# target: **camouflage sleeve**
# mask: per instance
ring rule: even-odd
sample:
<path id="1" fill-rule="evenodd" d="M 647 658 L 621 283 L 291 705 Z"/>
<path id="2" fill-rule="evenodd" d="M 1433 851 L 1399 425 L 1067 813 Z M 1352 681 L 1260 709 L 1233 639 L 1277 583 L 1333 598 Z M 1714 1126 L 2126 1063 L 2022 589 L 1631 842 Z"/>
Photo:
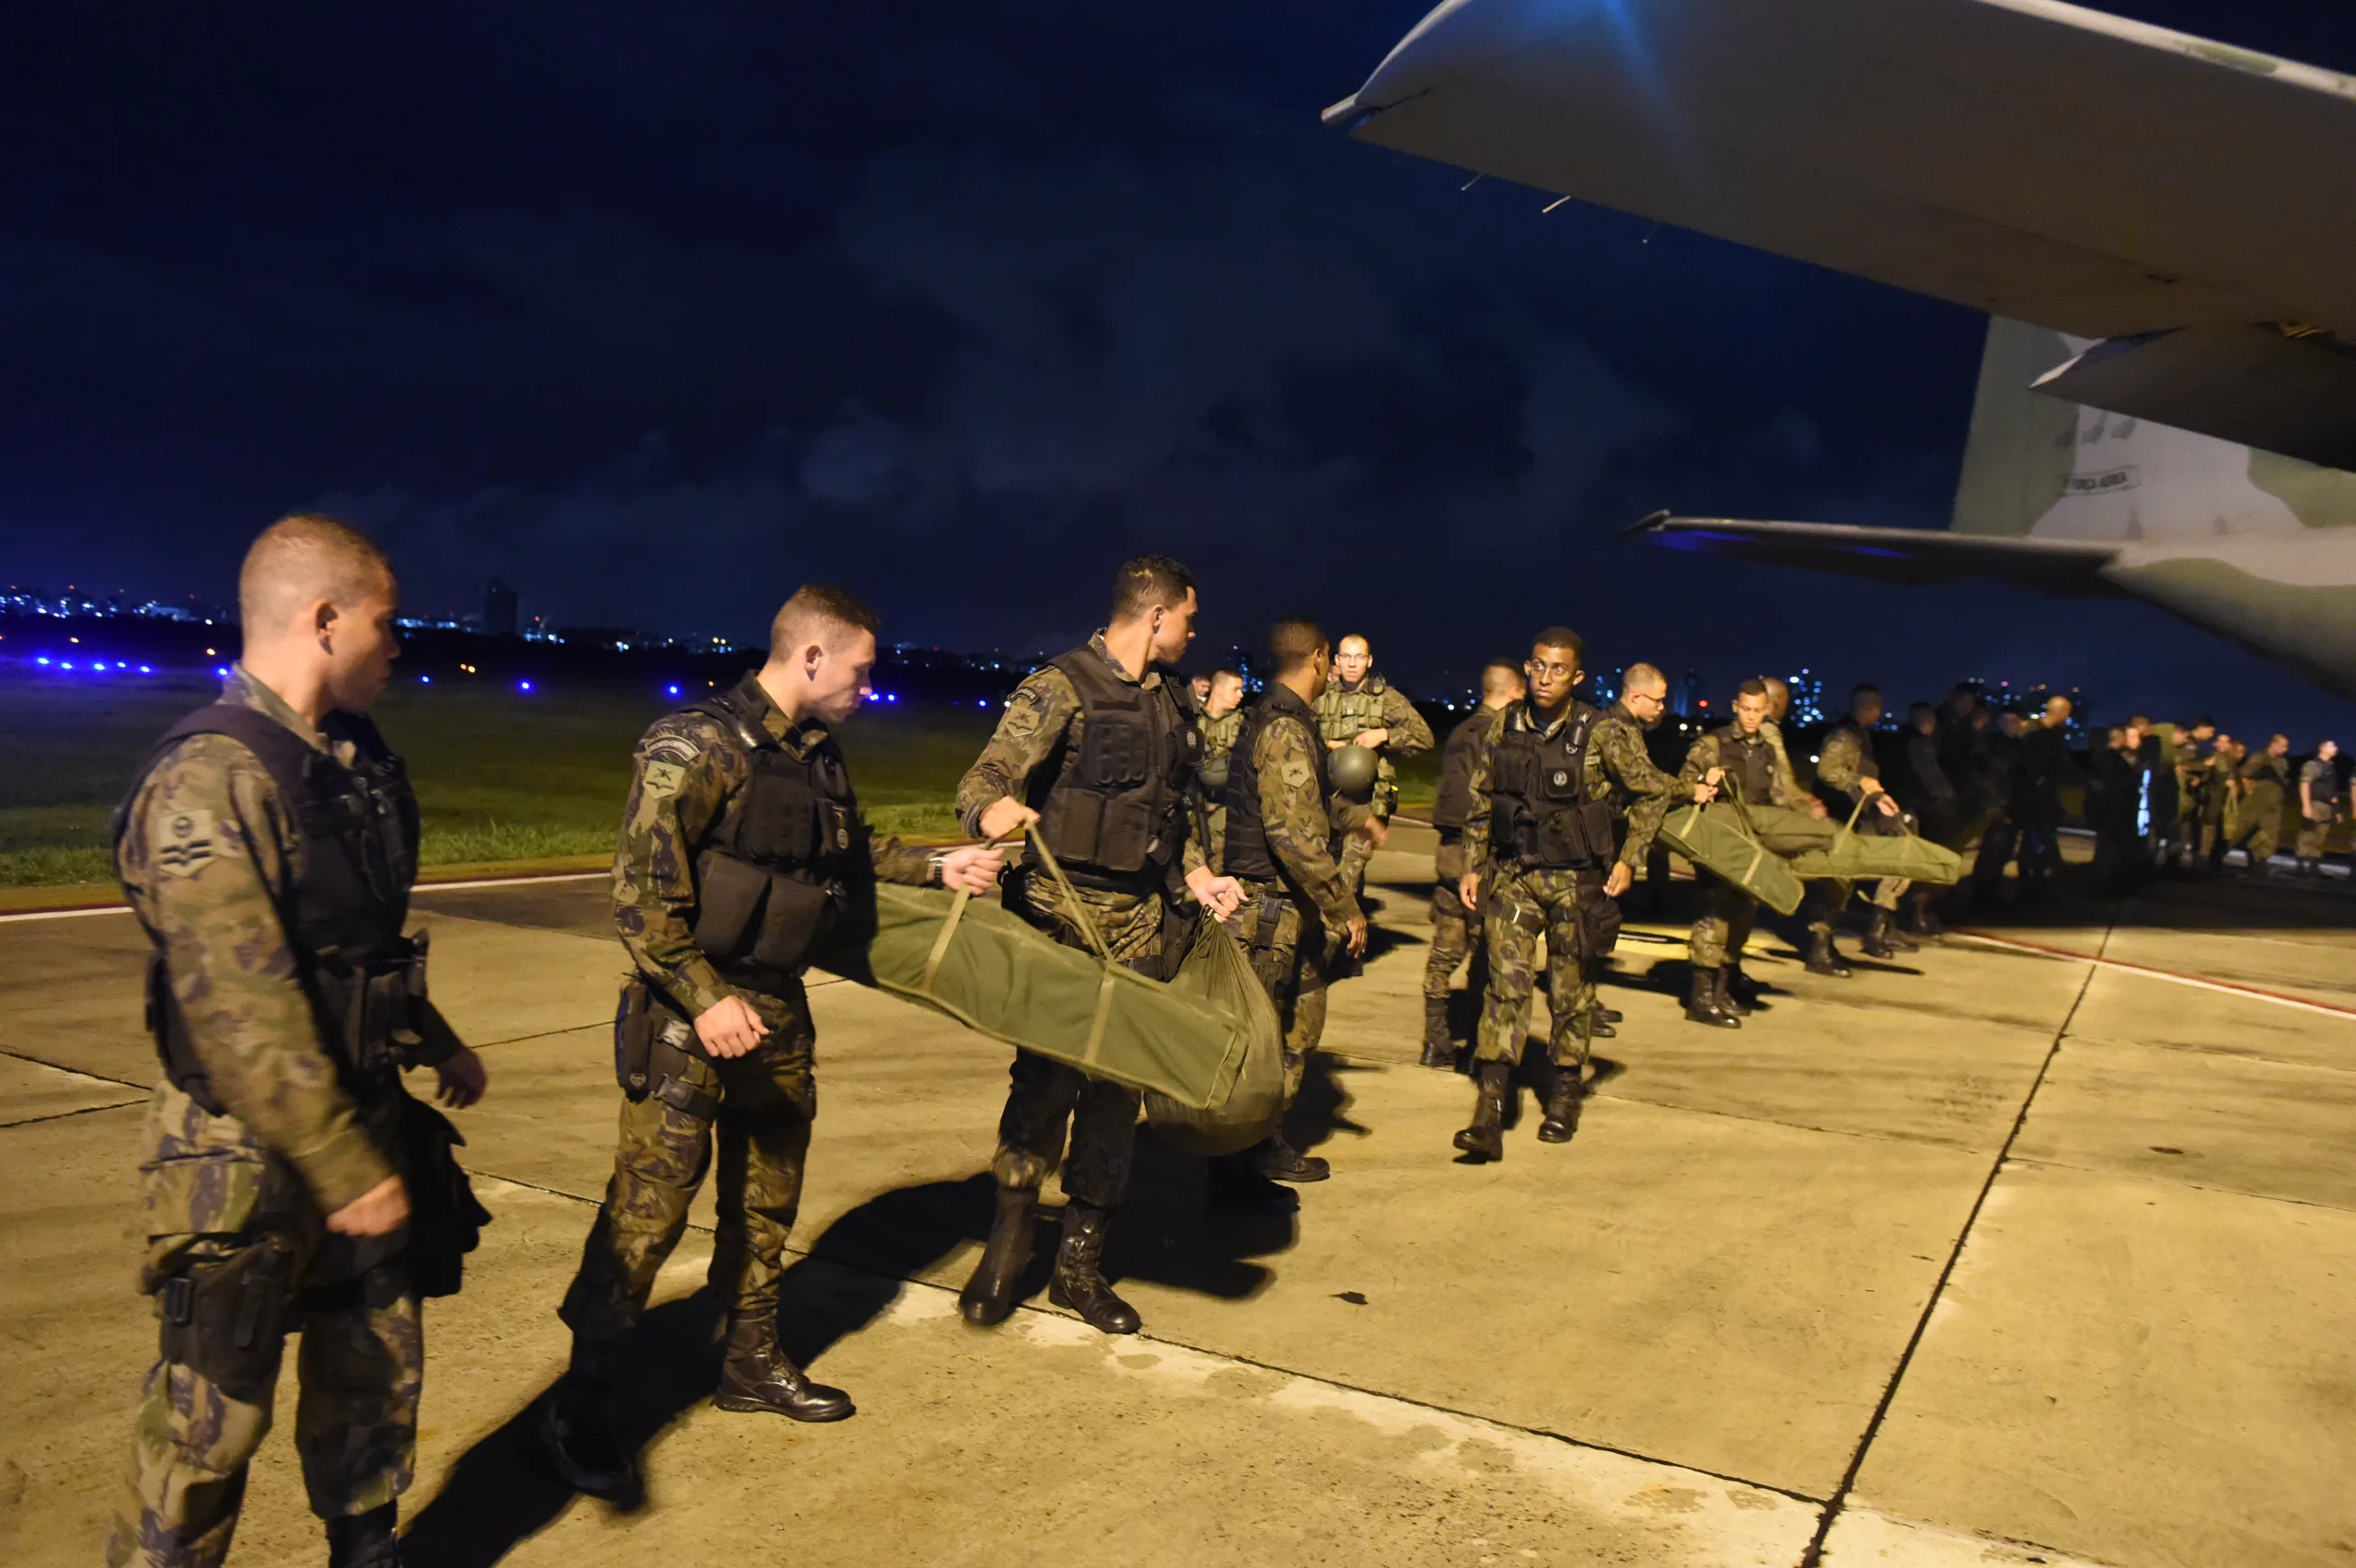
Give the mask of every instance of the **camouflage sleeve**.
<path id="1" fill-rule="evenodd" d="M 1853 796 L 1858 790 L 1863 776 L 1862 755 L 1854 732 L 1844 728 L 1835 730 L 1826 740 L 1819 753 L 1816 775 L 1822 784 Z"/>
<path id="2" fill-rule="evenodd" d="M 131 803 L 117 867 L 134 909 L 163 945 L 173 993 L 193 1050 L 223 1107 L 260 1142 L 294 1167 L 323 1212 L 333 1213 L 395 1173 L 369 1138 L 321 1041 L 281 913 L 292 880 L 294 830 L 262 765 L 243 746 L 222 735 L 191 737 L 151 771 Z"/>
<path id="3" fill-rule="evenodd" d="M 744 783 L 748 770 L 740 750 L 723 739 L 716 721 L 699 713 L 667 716 L 650 728 L 638 745 L 614 866 L 613 890 L 616 927 L 638 973 L 693 1018 L 733 993 L 692 940 L 692 920 L 698 902 L 694 866 L 695 847 L 719 817 L 730 794 Z"/>
<path id="4" fill-rule="evenodd" d="M 1330 928 L 1338 929 L 1361 913 L 1330 847 L 1331 817 L 1319 790 L 1313 747 L 1322 742 L 1297 722 L 1270 722 L 1262 727 L 1253 754 L 1259 782 L 1264 831 L 1269 848 L 1292 882 L 1312 900 Z"/>
<path id="5" fill-rule="evenodd" d="M 1628 830 L 1620 859 L 1632 868 L 1642 866 L 1671 803 L 1681 794 L 1691 795 L 1677 779 L 1662 772 L 1651 762 L 1641 731 L 1632 724 L 1609 719 L 1599 726 L 1593 739 L 1610 776 L 1634 797 L 1628 809 Z"/>
<path id="6" fill-rule="evenodd" d="M 1767 740 L 1774 764 L 1771 790 L 1772 804 L 1787 809 L 1801 807 L 1804 803 L 1778 723 L 1771 720 L 1761 724 L 1761 732 Z"/>
<path id="7" fill-rule="evenodd" d="M 1477 874 L 1485 869 L 1491 851 L 1490 838 L 1492 813 L 1492 755 L 1495 738 L 1504 719 L 1503 709 L 1491 715 L 1471 736 L 1466 774 L 1467 801 L 1461 838 L 1467 872 Z"/>
<path id="8" fill-rule="evenodd" d="M 1394 759 L 1403 759 L 1431 749 L 1435 744 L 1435 737 L 1427 723 L 1408 698 L 1394 687 L 1387 687 L 1383 694 L 1383 723 L 1389 737 L 1381 750 Z"/>
<path id="9" fill-rule="evenodd" d="M 877 881 L 921 886 L 929 880 L 930 853 L 928 849 L 905 844 L 895 836 L 877 837 L 862 820 L 861 830 L 868 837 L 868 850 Z"/>
<path id="10" fill-rule="evenodd" d="M 1706 733 L 1697 737 L 1692 744 L 1679 776 L 1680 781 L 1689 786 L 1704 782 L 1710 770 L 1720 766 L 1718 745 L 1715 736 Z"/>
<path id="11" fill-rule="evenodd" d="M 1068 675 L 1049 665 L 1028 675 L 1011 697 L 990 741 L 960 781 L 956 795 L 956 812 L 965 832 L 979 836 L 982 813 L 1003 797 L 1023 798 L 1030 776 L 1045 763 L 1068 731 L 1074 731 L 1080 709 L 1078 695 Z"/>

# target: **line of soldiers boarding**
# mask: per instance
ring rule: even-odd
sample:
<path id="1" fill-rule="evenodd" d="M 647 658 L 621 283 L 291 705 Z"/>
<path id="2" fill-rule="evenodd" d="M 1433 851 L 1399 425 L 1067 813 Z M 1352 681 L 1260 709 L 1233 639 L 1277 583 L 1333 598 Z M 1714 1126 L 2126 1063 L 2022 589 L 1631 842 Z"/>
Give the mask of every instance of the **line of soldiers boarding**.
<path id="1" fill-rule="evenodd" d="M 779 1297 L 816 1113 L 815 1030 L 802 976 L 830 941 L 856 944 L 861 887 L 887 881 L 990 894 L 1054 940 L 1167 981 L 1203 917 L 1232 929 L 1282 1023 L 1287 1103 L 1321 1037 L 1326 987 L 1366 951 L 1362 876 L 1397 801 L 1395 762 L 1434 744 L 1415 707 L 1373 672 L 1368 645 L 1290 618 L 1270 628 L 1267 690 L 1244 709 L 1240 680 L 1213 679 L 1202 712 L 1178 670 L 1199 607 L 1192 574 L 1167 556 L 1124 562 L 1102 630 L 1025 677 L 956 792 L 967 845 L 930 850 L 871 833 L 832 730 L 871 696 L 878 618 L 844 590 L 807 583 L 779 609 L 762 667 L 653 722 L 636 743 L 610 885 L 614 926 L 630 967 L 616 1005 L 614 1166 L 557 1313 L 572 1338 L 565 1374 L 537 1405 L 537 1429 L 554 1473 L 583 1493 L 630 1500 L 641 1485 L 614 1404 L 653 1287 L 708 1177 L 718 1199 L 709 1284 L 718 1409 L 824 1424 L 853 1414 L 851 1397 L 808 1376 L 780 1341 Z M 140 768 L 113 824 L 117 872 L 150 945 L 147 1018 L 161 1072 L 142 1131 L 143 1291 L 157 1325 L 107 1562 L 212 1568 L 229 1555 L 252 1458 L 271 1427 L 288 1333 L 299 1332 L 294 1447 L 332 1568 L 398 1568 L 398 1499 L 412 1480 L 424 1367 L 424 1300 L 455 1293 L 483 1224 L 448 1120 L 405 1084 L 422 1072 L 445 1107 L 477 1103 L 491 1076 L 429 997 L 424 938 L 407 929 L 421 817 L 403 762 L 366 716 L 391 679 L 399 584 L 383 551 L 337 519 L 299 513 L 262 532 L 239 574 L 242 651 L 217 699 L 171 725 Z M 1667 682 L 1640 665 L 1607 709 L 1584 703 L 1581 640 L 1557 626 L 1484 676 L 1484 709 L 1449 740 L 1425 1060 L 1451 1065 L 1445 982 L 1476 939 L 1485 946 L 1473 1118 L 1454 1142 L 1472 1162 L 1501 1159 L 1505 1098 L 1546 956 L 1554 1066 L 1541 1139 L 1574 1135 L 1589 1043 L 1616 1021 L 1593 986 L 1669 806 L 1738 794 L 1773 847 L 1821 845 L 1832 810 L 1798 784 L 1777 721 L 1789 695 L 1767 680 L 1742 684 L 1730 722 L 1698 738 L 1672 774 L 1649 755 Z M 1002 1324 L 1024 1297 L 1045 1179 L 1061 1176 L 1049 1298 L 1105 1334 L 1139 1329 L 1103 1265 L 1138 1136 L 1138 1090 L 1018 1050 L 998 1125 L 991 1227 L 959 1307 L 976 1330 Z M 1738 889 L 1715 884 L 1693 934 L 1689 1019 L 1737 1028 L 1750 994 L 1740 963 L 1755 909 Z M 1204 1167 L 1207 1201 L 1286 1209 L 1330 1168 L 1276 1133 Z M 1817 785 L 1887 832 L 1902 818 L 1882 785 L 1865 693 L 1817 756 Z M 2029 866 L 2050 849 L 2051 817 L 2030 811 L 1984 839 Z M 1810 911 L 1809 967 L 1847 974 L 1831 937 L 1843 891 Z M 1891 950 L 1902 885 L 1875 888 L 1865 951 Z M 2258 769 L 2221 837 L 2238 834 L 2276 771 Z M 1220 780 L 1221 828 L 1202 809 L 1207 756 Z"/>

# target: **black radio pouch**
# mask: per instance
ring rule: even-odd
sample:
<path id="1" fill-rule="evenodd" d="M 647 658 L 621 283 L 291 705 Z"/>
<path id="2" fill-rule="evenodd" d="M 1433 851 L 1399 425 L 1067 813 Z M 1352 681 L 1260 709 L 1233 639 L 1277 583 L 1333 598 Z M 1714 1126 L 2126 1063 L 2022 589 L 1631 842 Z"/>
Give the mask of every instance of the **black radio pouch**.
<path id="1" fill-rule="evenodd" d="M 649 1091 L 652 1048 L 660 1022 L 651 987 L 634 975 L 623 983 L 618 999 L 614 1028 L 614 1058 L 617 1082 L 630 1102 L 642 1101 Z"/>

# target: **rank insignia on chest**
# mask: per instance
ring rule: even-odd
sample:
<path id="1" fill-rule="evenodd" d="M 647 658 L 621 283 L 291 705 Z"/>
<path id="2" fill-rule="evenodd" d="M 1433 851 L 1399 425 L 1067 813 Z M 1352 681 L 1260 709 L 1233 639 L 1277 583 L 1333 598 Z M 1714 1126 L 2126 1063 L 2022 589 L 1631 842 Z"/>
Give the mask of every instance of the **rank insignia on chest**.
<path id="1" fill-rule="evenodd" d="M 172 813 L 163 818 L 155 852 L 156 867 L 167 876 L 195 878 L 217 855 L 213 814 L 207 810 L 197 809 Z"/>

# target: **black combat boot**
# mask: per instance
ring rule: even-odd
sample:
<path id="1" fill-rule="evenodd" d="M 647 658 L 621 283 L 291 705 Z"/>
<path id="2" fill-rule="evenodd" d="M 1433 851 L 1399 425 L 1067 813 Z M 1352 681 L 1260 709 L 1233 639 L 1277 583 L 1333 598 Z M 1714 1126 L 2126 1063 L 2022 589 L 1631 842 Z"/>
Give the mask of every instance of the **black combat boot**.
<path id="1" fill-rule="evenodd" d="M 1512 1064 L 1501 1061 L 1480 1062 L 1475 1072 L 1476 1103 L 1472 1124 L 1454 1136 L 1454 1146 L 1478 1161 L 1501 1160 L 1503 1154 L 1502 1126 Z"/>
<path id="2" fill-rule="evenodd" d="M 1828 928 L 1820 928 L 1811 930 L 1809 947 L 1805 964 L 1807 972 L 1836 977 L 1851 977 L 1854 972 L 1842 960 L 1835 946 L 1832 932 Z"/>
<path id="3" fill-rule="evenodd" d="M 1063 1233 L 1050 1286 L 1050 1301 L 1074 1310 L 1089 1325 L 1106 1334 L 1136 1333 L 1142 1325 L 1138 1314 L 1112 1290 L 1102 1271 L 1102 1258 L 1109 1211 L 1074 1199 L 1068 1201 L 1064 1212 Z"/>
<path id="4" fill-rule="evenodd" d="M 999 1187 L 993 1221 L 983 1252 L 960 1297 L 960 1311 L 965 1321 L 977 1327 L 993 1327 L 1011 1314 L 1022 1277 L 1032 1257 L 1035 1194 L 1029 1188 Z"/>
<path id="5" fill-rule="evenodd" d="M 1911 924 L 1913 934 L 1923 939 L 1933 939 L 1945 935 L 1946 928 L 1938 913 L 1932 895 L 1927 890 L 1915 894 L 1910 902 Z M 1997 902 L 1992 890 L 1995 883 L 1979 891 L 1988 894 L 1985 901 L 1992 906 Z"/>
<path id="6" fill-rule="evenodd" d="M 1595 1007 L 1595 1015 L 1599 1023 L 1614 1024 L 1624 1020 L 1624 1013 L 1621 1010 L 1609 1008 L 1598 1002 Z"/>
<path id="7" fill-rule="evenodd" d="M 1557 1067 L 1545 1109 L 1544 1115 L 1536 1136 L 1539 1141 L 1558 1145 L 1570 1141 L 1577 1127 L 1580 1107 L 1585 1097 L 1580 1067 L 1575 1065 Z"/>
<path id="8" fill-rule="evenodd" d="M 1685 1016 L 1691 1021 L 1717 1027 L 1739 1028 L 1741 1020 L 1721 999 L 1725 969 L 1693 965 Z"/>
<path id="9" fill-rule="evenodd" d="M 1754 1011 L 1761 993 L 1761 986 L 1748 975 L 1738 960 L 1731 961 L 1719 972 L 1714 986 L 1715 999 L 1719 1007 L 1738 1019 L 1748 1016 Z"/>
<path id="10" fill-rule="evenodd" d="M 1278 1131 L 1266 1138 L 1250 1153 L 1253 1166 L 1261 1174 L 1274 1181 L 1296 1184 L 1312 1183 L 1329 1179 L 1331 1172 L 1329 1161 L 1321 1157 L 1304 1155 L 1291 1147 Z"/>
<path id="11" fill-rule="evenodd" d="M 389 1503 L 362 1514 L 325 1520 L 329 1568 L 400 1568 L 403 1561 L 395 1532 L 398 1505 Z"/>
<path id="12" fill-rule="evenodd" d="M 1300 1205 L 1297 1192 L 1262 1173 L 1256 1164 L 1257 1147 L 1237 1153 L 1213 1157 L 1207 1161 L 1207 1199 L 1213 1204 L 1260 1210 L 1267 1214 L 1285 1215 L 1298 1212 Z"/>
<path id="13" fill-rule="evenodd" d="M 776 1413 L 803 1423 L 822 1423 L 841 1420 L 854 1413 L 853 1402 L 845 1391 L 813 1381 L 785 1355 L 778 1342 L 774 1311 L 731 1316 L 722 1376 L 712 1403 L 731 1412 Z"/>
<path id="14" fill-rule="evenodd" d="M 1449 1032 L 1447 997 L 1426 997 L 1425 1001 L 1425 1030 L 1420 1065 L 1426 1067 L 1453 1071 L 1456 1060 L 1456 1047 Z"/>
<path id="15" fill-rule="evenodd" d="M 1589 1039 L 1616 1038 L 1616 1029 L 1612 1026 L 1615 1016 L 1600 1005 L 1589 1007 L 1586 1014 L 1587 1034 Z"/>
<path id="16" fill-rule="evenodd" d="M 638 1489 L 639 1477 L 634 1457 L 618 1435 L 614 1419 L 610 1368 L 616 1343 L 575 1337 L 569 1368 L 551 1391 L 542 1411 L 540 1440 L 560 1477 L 578 1493 L 610 1500 L 628 1498 Z"/>

